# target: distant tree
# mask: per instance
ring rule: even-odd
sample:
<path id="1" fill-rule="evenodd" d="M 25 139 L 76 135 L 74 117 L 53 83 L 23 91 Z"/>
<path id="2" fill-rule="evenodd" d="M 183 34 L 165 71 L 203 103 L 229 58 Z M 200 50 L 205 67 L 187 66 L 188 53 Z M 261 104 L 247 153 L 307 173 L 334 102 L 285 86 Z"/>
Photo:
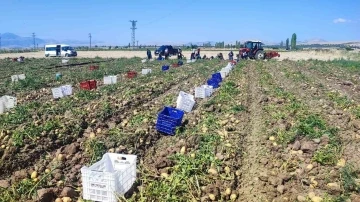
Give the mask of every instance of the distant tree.
<path id="1" fill-rule="evenodd" d="M 95 48 L 98 48 L 97 44 L 96 46 L 95 44 Z"/>
<path id="2" fill-rule="evenodd" d="M 296 49 L 296 42 L 297 38 L 296 33 L 293 33 L 291 40 L 291 49 L 294 50 Z"/>
<path id="3" fill-rule="evenodd" d="M 282 40 L 280 43 L 280 47 L 283 47 L 284 44 Z"/>
<path id="4" fill-rule="evenodd" d="M 286 50 L 290 49 L 289 48 L 289 38 L 287 38 L 286 41 Z"/>
<path id="5" fill-rule="evenodd" d="M 108 48 L 110 51 L 112 47 L 110 46 Z"/>
<path id="6" fill-rule="evenodd" d="M 131 44 L 130 46 L 130 42 L 128 45 L 128 48 L 130 48 Z"/>

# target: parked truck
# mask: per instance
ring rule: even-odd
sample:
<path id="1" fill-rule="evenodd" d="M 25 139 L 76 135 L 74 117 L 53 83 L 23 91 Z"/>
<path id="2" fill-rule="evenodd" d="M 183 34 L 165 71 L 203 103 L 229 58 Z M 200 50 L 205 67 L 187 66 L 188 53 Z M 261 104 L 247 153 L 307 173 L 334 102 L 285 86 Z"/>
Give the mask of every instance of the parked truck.
<path id="1" fill-rule="evenodd" d="M 157 49 L 154 51 L 154 53 L 157 57 L 160 53 L 161 56 L 164 56 L 165 54 L 165 49 L 167 48 L 169 52 L 169 56 L 176 55 L 178 54 L 178 48 L 174 48 L 170 45 L 163 45 L 161 46 Z"/>

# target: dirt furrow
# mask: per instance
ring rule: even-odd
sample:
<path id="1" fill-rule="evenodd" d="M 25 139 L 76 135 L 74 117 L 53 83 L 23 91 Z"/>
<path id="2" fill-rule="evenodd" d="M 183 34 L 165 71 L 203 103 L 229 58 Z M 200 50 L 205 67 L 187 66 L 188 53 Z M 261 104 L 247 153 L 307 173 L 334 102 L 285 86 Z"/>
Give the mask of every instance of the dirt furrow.
<path id="1" fill-rule="evenodd" d="M 244 147 L 241 172 L 242 171 L 241 179 L 241 183 L 240 196 L 239 201 L 246 201 L 251 202 L 266 201 L 267 197 L 262 190 L 259 179 L 260 173 L 264 171 L 264 168 L 260 161 L 264 154 L 264 148 L 261 143 L 262 125 L 262 116 L 261 105 L 260 107 L 259 102 L 261 95 L 259 80 L 259 76 L 254 65 L 252 63 L 246 67 L 246 71 L 248 85 L 247 94 L 247 104 L 249 107 L 249 119 L 248 124 L 245 130 L 249 133 L 245 136 L 244 143 Z"/>

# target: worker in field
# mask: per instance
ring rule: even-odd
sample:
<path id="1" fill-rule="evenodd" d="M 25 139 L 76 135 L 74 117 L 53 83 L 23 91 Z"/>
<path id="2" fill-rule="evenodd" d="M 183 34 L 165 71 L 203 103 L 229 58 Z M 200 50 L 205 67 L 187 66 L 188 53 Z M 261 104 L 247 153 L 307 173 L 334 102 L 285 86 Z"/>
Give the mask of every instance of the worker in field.
<path id="1" fill-rule="evenodd" d="M 169 56 L 169 51 L 167 47 L 165 50 L 165 54 L 164 52 L 165 56 L 166 61 L 167 60 Z"/>
<path id="2" fill-rule="evenodd" d="M 147 56 L 149 60 L 152 59 L 151 51 L 148 49 L 147 50 Z"/>
<path id="3" fill-rule="evenodd" d="M 200 52 L 200 48 L 198 48 L 196 52 L 195 57 L 197 59 L 201 59 Z"/>
<path id="4" fill-rule="evenodd" d="M 192 52 L 190 58 L 190 60 L 195 60 L 195 52 Z"/>
<path id="5" fill-rule="evenodd" d="M 228 55 L 229 56 L 229 60 L 232 61 L 233 59 L 233 52 L 231 50 Z"/>
<path id="6" fill-rule="evenodd" d="M 217 56 L 218 59 L 223 60 L 224 60 L 224 58 L 222 53 L 219 53 Z"/>

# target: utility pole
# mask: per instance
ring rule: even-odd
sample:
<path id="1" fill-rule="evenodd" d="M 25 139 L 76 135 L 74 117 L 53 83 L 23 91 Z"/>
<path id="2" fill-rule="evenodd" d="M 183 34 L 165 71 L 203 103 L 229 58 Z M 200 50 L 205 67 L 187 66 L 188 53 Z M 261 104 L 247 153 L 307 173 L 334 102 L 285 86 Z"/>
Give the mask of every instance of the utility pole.
<path id="1" fill-rule="evenodd" d="M 91 33 L 89 33 L 90 45 L 90 50 L 91 48 L 91 37 L 92 39 Z"/>
<path id="2" fill-rule="evenodd" d="M 137 43 L 137 47 L 139 47 L 138 44 L 138 40 Z"/>
<path id="3" fill-rule="evenodd" d="M 32 33 L 33 41 L 34 49 L 36 49 L 35 42 L 35 33 Z"/>
<path id="4" fill-rule="evenodd" d="M 136 22 L 138 21 L 132 20 L 129 21 L 132 23 L 132 27 L 130 28 L 132 31 L 132 46 L 134 50 L 135 44 L 135 30 L 137 29 L 136 26 Z"/>
<path id="5" fill-rule="evenodd" d="M 0 34 L 0 51 L 1 49 L 1 32 Z"/>

